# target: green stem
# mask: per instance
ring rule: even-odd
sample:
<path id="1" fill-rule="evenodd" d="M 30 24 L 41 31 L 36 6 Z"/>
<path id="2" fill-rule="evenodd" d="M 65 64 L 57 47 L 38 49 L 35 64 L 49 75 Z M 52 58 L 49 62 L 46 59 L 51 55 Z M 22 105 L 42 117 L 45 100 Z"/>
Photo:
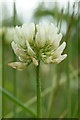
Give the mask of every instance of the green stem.
<path id="1" fill-rule="evenodd" d="M 41 118 L 41 83 L 39 77 L 39 73 L 40 61 L 39 64 L 36 68 L 36 79 L 37 91 L 37 118 Z"/>

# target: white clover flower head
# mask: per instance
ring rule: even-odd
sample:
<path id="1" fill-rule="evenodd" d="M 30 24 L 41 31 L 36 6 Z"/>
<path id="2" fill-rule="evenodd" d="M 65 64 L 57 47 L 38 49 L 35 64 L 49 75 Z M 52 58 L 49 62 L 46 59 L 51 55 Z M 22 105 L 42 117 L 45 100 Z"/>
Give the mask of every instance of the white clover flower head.
<path id="1" fill-rule="evenodd" d="M 67 57 L 67 55 L 66 54 L 62 55 L 63 51 L 64 50 L 66 46 L 66 42 L 63 42 L 60 46 L 60 42 L 62 38 L 62 34 L 58 32 L 58 28 L 53 25 L 55 24 L 51 23 L 40 23 L 36 25 L 33 23 L 29 23 L 31 24 L 24 24 L 20 27 L 16 26 L 15 29 L 14 39 L 11 44 L 15 54 L 17 55 L 20 61 L 21 62 L 17 62 L 9 63 L 10 66 L 19 70 L 22 70 L 32 62 L 36 66 L 38 66 L 38 63 L 41 59 L 44 63 L 49 64 L 57 64 L 59 63 Z"/>

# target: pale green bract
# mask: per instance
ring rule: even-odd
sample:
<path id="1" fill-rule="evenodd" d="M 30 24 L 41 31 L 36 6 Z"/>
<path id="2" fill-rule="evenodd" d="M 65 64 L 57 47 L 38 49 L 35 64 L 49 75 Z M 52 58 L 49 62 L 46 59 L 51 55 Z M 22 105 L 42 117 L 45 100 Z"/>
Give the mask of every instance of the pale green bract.
<path id="1" fill-rule="evenodd" d="M 66 42 L 63 42 L 60 46 L 60 42 L 62 38 L 62 34 L 60 33 L 58 33 L 58 28 L 53 25 L 55 24 L 51 23 L 40 23 L 36 25 L 33 23 L 29 23 L 31 24 L 24 24 L 20 27 L 17 26 L 13 29 L 15 30 L 14 39 L 11 44 L 15 54 L 17 55 L 20 61 L 21 62 L 17 62 L 9 63 L 10 66 L 17 69 L 22 70 L 27 67 L 27 65 L 31 63 L 32 61 L 35 66 L 39 65 L 38 64 L 38 62 L 42 60 L 45 64 L 57 64 L 59 63 L 67 57 L 67 55 L 66 54 L 62 55 L 63 51 L 64 50 L 66 46 Z"/>

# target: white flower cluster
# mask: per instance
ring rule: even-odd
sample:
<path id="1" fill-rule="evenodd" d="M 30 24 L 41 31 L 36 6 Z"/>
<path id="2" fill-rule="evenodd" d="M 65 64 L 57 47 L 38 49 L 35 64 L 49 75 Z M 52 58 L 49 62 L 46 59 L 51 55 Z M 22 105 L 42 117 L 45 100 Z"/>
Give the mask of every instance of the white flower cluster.
<path id="1" fill-rule="evenodd" d="M 62 55 L 63 50 L 65 49 L 66 44 L 64 41 L 60 46 L 60 42 L 62 38 L 62 34 L 60 33 L 58 33 L 58 31 L 57 27 L 55 27 L 53 23 L 45 23 L 41 23 L 37 25 L 33 24 L 35 23 L 32 23 L 28 24 L 24 24 L 20 27 L 16 26 L 15 29 L 14 40 L 11 44 L 15 54 L 17 55 L 20 61 L 20 62 L 9 63 L 10 66 L 17 69 L 21 70 L 25 68 L 26 68 L 26 67 L 29 63 L 33 62 L 36 67 L 41 59 L 44 63 L 49 64 L 57 64 L 59 63 L 67 57 L 67 55 L 66 54 Z"/>

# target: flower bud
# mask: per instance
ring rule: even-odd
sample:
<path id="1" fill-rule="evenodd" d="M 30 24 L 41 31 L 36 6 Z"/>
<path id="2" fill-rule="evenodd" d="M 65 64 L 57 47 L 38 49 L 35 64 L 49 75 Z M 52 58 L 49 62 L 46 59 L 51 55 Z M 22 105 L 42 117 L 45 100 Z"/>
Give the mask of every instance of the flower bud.
<path id="1" fill-rule="evenodd" d="M 9 66 L 18 70 L 22 70 L 26 68 L 27 64 L 27 63 L 18 62 L 14 62 L 12 63 L 8 63 Z"/>

